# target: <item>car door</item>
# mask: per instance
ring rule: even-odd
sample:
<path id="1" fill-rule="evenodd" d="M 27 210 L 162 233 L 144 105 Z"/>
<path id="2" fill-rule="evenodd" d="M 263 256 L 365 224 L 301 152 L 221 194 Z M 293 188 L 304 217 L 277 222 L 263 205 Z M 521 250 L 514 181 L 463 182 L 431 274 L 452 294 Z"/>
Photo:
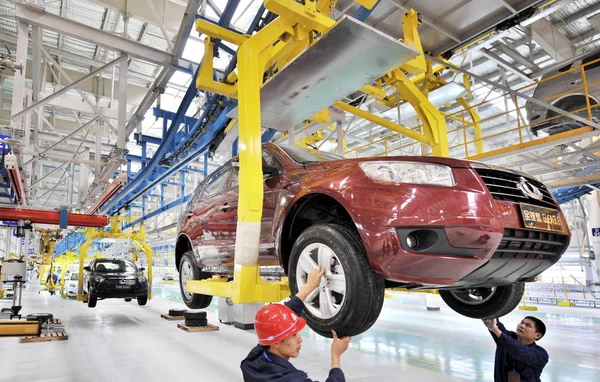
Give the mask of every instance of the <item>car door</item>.
<path id="1" fill-rule="evenodd" d="M 229 179 L 231 168 L 230 164 L 220 168 L 211 174 L 202 192 L 201 196 L 193 207 L 193 217 L 197 220 L 192 224 L 199 235 L 192 241 L 201 256 L 204 265 L 219 265 L 222 251 L 220 247 L 222 240 L 222 228 L 220 223 L 222 209 L 221 208 L 223 200 L 223 192 Z"/>
<path id="2" fill-rule="evenodd" d="M 272 176 L 264 175 L 263 209 L 261 223 L 259 262 L 262 265 L 278 265 L 278 261 L 275 253 L 273 230 L 273 221 L 279 193 L 277 187 L 279 176 Z M 224 193 L 223 204 L 223 223 L 227 230 L 227 239 L 225 247 L 228 254 L 227 258 L 229 265 L 233 263 L 234 258 L 239 200 L 239 166 L 232 166 L 232 175 L 227 189 Z M 263 164 L 273 166 L 281 167 L 277 161 L 268 150 L 263 150 Z"/>

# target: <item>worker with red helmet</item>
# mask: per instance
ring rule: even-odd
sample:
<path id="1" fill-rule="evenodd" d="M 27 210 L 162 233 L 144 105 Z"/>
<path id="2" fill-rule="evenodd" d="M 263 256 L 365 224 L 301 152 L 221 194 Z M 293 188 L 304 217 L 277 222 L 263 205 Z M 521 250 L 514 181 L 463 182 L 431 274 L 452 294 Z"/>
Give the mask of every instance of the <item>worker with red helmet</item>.
<path id="1" fill-rule="evenodd" d="M 307 323 L 301 316 L 304 308 L 304 301 L 311 292 L 318 288 L 321 278 L 325 274 L 323 269 L 315 269 L 308 274 L 306 283 L 285 305 L 279 304 L 270 304 L 263 307 L 257 312 L 255 319 L 255 330 L 260 344 L 253 348 L 241 364 L 244 381 L 249 382 L 312 382 L 304 371 L 296 369 L 288 360 L 298 356 L 301 348 L 302 339 L 299 333 Z M 331 348 L 331 369 L 326 382 L 340 382 L 345 381 L 345 376 L 340 367 L 340 356 L 347 350 L 351 337 L 338 338 L 336 332 L 332 330 L 333 340 Z"/>

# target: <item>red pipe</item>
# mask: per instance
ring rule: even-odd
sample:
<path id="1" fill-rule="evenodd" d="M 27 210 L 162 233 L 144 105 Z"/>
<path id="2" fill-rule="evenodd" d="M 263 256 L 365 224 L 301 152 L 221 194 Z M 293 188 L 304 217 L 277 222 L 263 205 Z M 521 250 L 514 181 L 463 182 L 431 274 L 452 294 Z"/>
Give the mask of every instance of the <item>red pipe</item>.
<path id="1" fill-rule="evenodd" d="M 16 197 L 19 204 L 23 206 L 27 206 L 26 194 L 23 188 L 23 184 L 21 178 L 19 169 L 7 169 L 7 172 Z"/>
<path id="2" fill-rule="evenodd" d="M 60 224 L 60 212 L 42 210 L 24 209 L 0 208 L 0 220 L 9 221 L 29 220 L 33 223 L 46 224 Z M 101 228 L 108 225 L 108 217 L 83 214 L 68 213 L 67 220 L 67 224 L 70 226 L 77 226 Z"/>
<path id="3" fill-rule="evenodd" d="M 123 186 L 117 181 L 113 181 L 100 196 L 94 204 L 90 208 L 88 212 L 89 214 L 93 214 L 108 200 Z"/>

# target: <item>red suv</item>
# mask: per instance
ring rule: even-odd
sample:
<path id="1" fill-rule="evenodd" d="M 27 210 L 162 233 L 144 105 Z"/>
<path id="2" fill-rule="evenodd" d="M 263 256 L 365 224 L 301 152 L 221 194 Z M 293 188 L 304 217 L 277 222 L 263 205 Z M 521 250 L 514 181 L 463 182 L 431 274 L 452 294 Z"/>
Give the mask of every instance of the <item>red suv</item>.
<path id="1" fill-rule="evenodd" d="M 333 154 L 265 143 L 263 150 L 264 198 L 259 262 L 262 276 L 275 278 L 287 275 L 293 294 L 306 282 L 307 273 L 318 266 L 327 270 L 321 287 L 305 300 L 308 323 L 313 330 L 327 337 L 333 329 L 344 335 L 355 335 L 365 331 L 375 322 L 381 312 L 385 287 L 405 287 L 411 289 L 437 289 L 444 300 L 454 311 L 473 318 L 500 317 L 517 307 L 526 283 L 558 261 L 570 242 L 570 231 L 557 203 L 543 184 L 523 174 L 470 161 L 433 157 L 390 157 L 347 159 Z M 216 170 L 200 184 L 182 216 L 176 246 L 176 259 L 183 298 L 189 308 L 203 308 L 210 304 L 212 297 L 185 292 L 185 281 L 192 279 L 203 279 L 215 274 L 233 276 L 238 198 L 238 167 L 235 158 Z"/>

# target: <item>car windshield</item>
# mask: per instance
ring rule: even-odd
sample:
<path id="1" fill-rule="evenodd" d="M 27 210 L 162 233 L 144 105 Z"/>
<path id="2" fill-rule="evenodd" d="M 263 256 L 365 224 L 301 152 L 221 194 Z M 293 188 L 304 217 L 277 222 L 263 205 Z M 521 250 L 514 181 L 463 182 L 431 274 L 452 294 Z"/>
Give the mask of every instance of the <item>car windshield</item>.
<path id="1" fill-rule="evenodd" d="M 112 260 L 110 261 L 104 261 L 96 263 L 95 271 L 104 272 L 117 272 L 136 271 L 137 269 L 135 265 L 132 262 L 120 260 Z"/>
<path id="2" fill-rule="evenodd" d="M 306 148 L 306 149 L 296 146 L 291 146 L 281 145 L 280 148 L 296 162 L 301 164 L 319 162 L 323 162 L 335 160 L 345 159 L 344 157 L 337 154 L 330 153 L 316 150 L 317 149 Z"/>
<path id="3" fill-rule="evenodd" d="M 78 275 L 77 273 L 73 273 L 71 276 L 70 280 L 78 280 Z"/>

